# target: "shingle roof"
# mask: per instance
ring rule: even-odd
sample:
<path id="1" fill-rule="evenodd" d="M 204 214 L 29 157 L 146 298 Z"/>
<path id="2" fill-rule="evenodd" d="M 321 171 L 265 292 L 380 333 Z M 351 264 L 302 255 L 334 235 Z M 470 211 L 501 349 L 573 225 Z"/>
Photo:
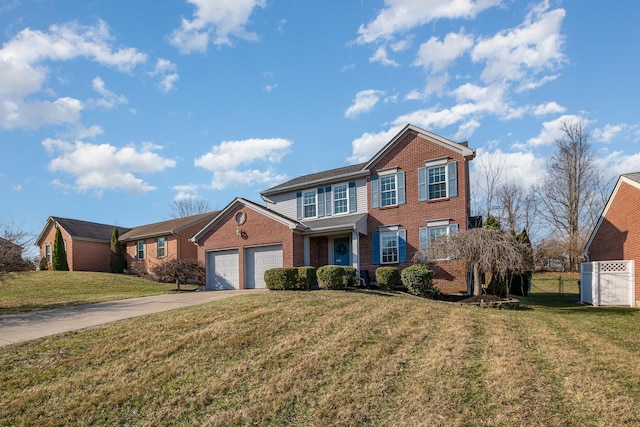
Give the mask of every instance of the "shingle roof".
<path id="1" fill-rule="evenodd" d="M 67 218 L 54 217 L 50 217 L 65 230 L 70 234 L 72 238 L 81 239 L 86 239 L 110 242 L 114 226 L 114 225 L 103 224 Z M 119 234 L 127 232 L 130 228 L 121 227 L 117 227 Z"/>
<path id="2" fill-rule="evenodd" d="M 323 182 L 345 178 L 351 175 L 357 174 L 360 172 L 364 174 L 368 171 L 362 169 L 367 164 L 365 163 L 356 164 L 347 166 L 324 171 L 316 173 L 304 175 L 273 187 L 262 192 L 263 195 L 269 195 L 278 193 L 282 191 L 289 191 L 299 187 L 303 187 L 315 182 Z"/>
<path id="3" fill-rule="evenodd" d="M 631 173 L 621 175 L 636 182 L 640 183 L 640 172 L 634 172 L 636 173 Z"/>
<path id="4" fill-rule="evenodd" d="M 154 236 L 170 234 L 170 233 L 177 232 L 184 228 L 200 222 L 210 221 L 218 215 L 219 211 L 214 211 L 201 214 L 185 217 L 149 224 L 131 228 L 125 233 L 119 236 L 121 241 L 125 241 L 132 240 Z"/>
<path id="5" fill-rule="evenodd" d="M 364 218 L 368 216 L 367 212 L 362 214 L 346 215 L 342 215 L 327 217 L 321 219 L 307 220 L 302 223 L 309 228 L 308 232 L 313 232 L 326 231 L 332 229 L 349 229 L 353 228 Z"/>

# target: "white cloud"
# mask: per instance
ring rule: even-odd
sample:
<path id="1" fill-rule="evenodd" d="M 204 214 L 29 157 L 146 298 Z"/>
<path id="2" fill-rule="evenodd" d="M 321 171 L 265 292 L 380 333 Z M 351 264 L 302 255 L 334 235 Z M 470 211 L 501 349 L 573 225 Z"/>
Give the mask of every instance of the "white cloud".
<path id="1" fill-rule="evenodd" d="M 608 174 L 607 178 L 614 179 L 618 177 L 619 175 L 629 173 L 640 172 L 640 153 L 631 154 L 627 154 L 620 151 L 614 151 L 614 152 L 603 154 L 599 153 L 597 160 L 601 170 Z"/>
<path id="2" fill-rule="evenodd" d="M 244 29 L 249 22 L 249 18 L 256 7 L 266 8 L 266 0 L 186 0 L 190 4 L 194 5 L 196 9 L 192 20 L 182 18 L 181 27 L 173 31 L 170 37 L 170 42 L 183 53 L 190 53 L 196 51 L 205 52 L 210 42 L 216 45 L 231 45 L 231 36 L 247 40 L 257 40 L 257 35 Z"/>
<path id="3" fill-rule="evenodd" d="M 357 93 L 354 99 L 352 104 L 345 112 L 345 117 L 350 118 L 355 118 L 364 113 L 367 113 L 373 110 L 380 100 L 381 95 L 385 93 L 378 90 L 371 90 L 364 90 Z"/>
<path id="4" fill-rule="evenodd" d="M 163 93 L 167 93 L 175 88 L 176 84 L 179 79 L 179 76 L 177 72 L 177 66 L 169 60 L 163 58 L 159 58 L 156 62 L 156 64 L 153 71 L 149 72 L 149 75 L 156 77 L 159 77 L 158 87 Z"/>
<path id="5" fill-rule="evenodd" d="M 492 152 L 478 148 L 476 157 L 471 163 L 471 175 L 472 185 L 476 188 L 480 187 L 479 181 L 486 175 L 485 168 L 491 167 L 495 170 L 501 170 L 505 178 L 520 185 L 521 187 L 526 189 L 530 188 L 537 183 L 541 182 L 545 175 L 544 168 L 545 159 L 542 157 L 537 157 L 532 151 L 523 151 L 505 152 L 499 149 Z"/>
<path id="6" fill-rule="evenodd" d="M 164 158 L 156 152 L 162 147 L 149 143 L 144 143 L 139 147 L 130 145 L 119 148 L 109 144 L 91 144 L 79 141 L 73 143 L 61 140 L 47 138 L 42 143 L 47 152 L 54 157 L 49 164 L 49 171 L 66 173 L 75 177 L 74 189 L 81 192 L 94 191 L 100 194 L 105 190 L 122 190 L 136 194 L 140 194 L 156 189 L 135 174 L 151 174 L 161 172 L 176 165 L 176 160 Z"/>
<path id="7" fill-rule="evenodd" d="M 573 115 L 564 115 L 551 121 L 544 122 L 542 129 L 539 135 L 528 140 L 528 143 L 533 146 L 551 145 L 557 140 L 562 139 L 565 135 L 561 127 L 562 122 L 576 122 L 581 121 L 586 124 L 588 124 L 587 120 L 579 116 Z"/>
<path id="8" fill-rule="evenodd" d="M 277 138 L 269 139 L 251 139 L 235 141 L 225 141 L 218 145 L 212 147 L 211 151 L 194 160 L 194 165 L 213 172 L 211 188 L 216 189 L 223 189 L 230 185 L 242 184 L 247 185 L 259 184 L 268 185 L 287 179 L 285 175 L 279 174 L 272 170 L 272 165 L 280 162 L 282 158 L 287 154 L 293 142 L 289 140 Z"/>
<path id="9" fill-rule="evenodd" d="M 111 91 L 107 89 L 105 84 L 101 77 L 97 77 L 93 79 L 92 84 L 93 89 L 104 97 L 95 101 L 96 105 L 103 107 L 107 109 L 111 109 L 115 108 L 119 104 L 124 104 L 128 103 L 128 99 L 123 95 L 118 95 Z"/>
<path id="10" fill-rule="evenodd" d="M 469 50 L 473 45 L 473 38 L 462 33 L 448 33 L 442 42 L 436 37 L 432 37 L 420 46 L 414 65 L 422 66 L 426 69 L 430 69 L 434 72 L 439 72 L 446 68 L 449 64 Z"/>
<path id="11" fill-rule="evenodd" d="M 83 105 L 80 100 L 69 97 L 63 97 L 56 99 L 38 99 L 37 93 L 47 97 L 47 90 L 43 90 L 43 86 L 49 75 L 49 70 L 45 64 L 52 61 L 66 61 L 78 58 L 84 58 L 116 69 L 123 72 L 130 72 L 139 64 L 146 61 L 146 55 L 132 48 L 115 49 L 107 26 L 102 20 L 94 26 L 81 26 L 75 23 L 50 26 L 48 33 L 27 28 L 5 43 L 0 50 L 0 79 L 3 83 L 0 87 L 0 127 L 7 129 L 20 128 L 38 128 L 44 125 L 53 125 L 78 122 Z M 105 88 L 99 82 L 93 82 L 97 91 Z M 112 94 L 115 98 L 110 102 L 119 101 L 119 96 Z"/>
<path id="12" fill-rule="evenodd" d="M 369 160 L 405 126 L 401 126 L 395 126 L 387 130 L 376 133 L 371 133 L 367 132 L 352 142 L 352 155 L 346 160 L 352 163 L 364 162 Z"/>
<path id="13" fill-rule="evenodd" d="M 454 1 L 448 0 L 385 0 L 385 7 L 368 25 L 361 25 L 358 31 L 359 35 L 357 41 L 361 43 L 370 43 L 380 39 L 387 39 L 400 32 L 404 32 L 438 19 L 473 19 L 482 11 L 501 3 L 501 0 L 458 0 Z"/>
<path id="14" fill-rule="evenodd" d="M 490 38 L 480 40 L 472 50 L 471 57 L 474 62 L 481 62 L 485 64 L 481 77 L 485 82 L 508 81 L 519 81 L 521 86 L 536 87 L 543 81 L 548 81 L 548 76 L 539 75 L 546 71 L 553 70 L 564 62 L 564 56 L 561 50 L 563 41 L 559 30 L 566 12 L 562 9 L 548 11 L 548 1 L 534 7 L 520 27 L 503 31 Z"/>
<path id="15" fill-rule="evenodd" d="M 386 47 L 380 45 L 369 59 L 370 62 L 379 62 L 383 65 L 387 66 L 398 67 L 399 65 L 398 63 L 390 59 L 389 59 Z"/>
<path id="16" fill-rule="evenodd" d="M 566 110 L 566 108 L 558 104 L 554 101 L 555 102 L 551 102 L 544 104 L 540 104 L 534 108 L 533 113 L 536 116 L 541 116 L 551 114 L 564 113 Z"/>
<path id="17" fill-rule="evenodd" d="M 177 192 L 174 198 L 175 201 L 186 200 L 191 200 L 200 199 L 201 197 L 198 192 L 201 186 L 196 184 L 186 184 L 182 185 L 177 185 L 172 187 L 173 190 Z"/>
<path id="18" fill-rule="evenodd" d="M 607 143 L 611 143 L 627 126 L 623 124 L 614 125 L 610 124 L 606 124 L 603 128 L 596 128 L 592 133 L 593 138 L 597 141 L 599 141 Z"/>

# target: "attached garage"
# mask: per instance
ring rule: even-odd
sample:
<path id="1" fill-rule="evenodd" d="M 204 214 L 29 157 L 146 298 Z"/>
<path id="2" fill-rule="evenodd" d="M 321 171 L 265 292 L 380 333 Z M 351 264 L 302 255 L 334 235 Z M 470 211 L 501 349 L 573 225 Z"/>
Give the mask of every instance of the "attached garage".
<path id="1" fill-rule="evenodd" d="M 213 290 L 239 289 L 239 259 L 238 250 L 224 250 L 220 251 L 212 251 L 206 253 L 206 290 Z"/>
<path id="2" fill-rule="evenodd" d="M 248 248 L 245 251 L 245 264 L 246 268 L 245 281 L 245 288 L 250 289 L 254 289 L 265 288 L 264 273 L 271 268 L 278 268 L 283 266 L 283 254 L 282 245 L 267 246 Z"/>

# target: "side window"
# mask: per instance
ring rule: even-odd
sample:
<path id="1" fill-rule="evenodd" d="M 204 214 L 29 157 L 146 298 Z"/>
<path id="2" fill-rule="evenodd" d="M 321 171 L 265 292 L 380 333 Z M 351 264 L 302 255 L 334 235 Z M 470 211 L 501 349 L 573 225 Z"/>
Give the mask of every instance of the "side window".
<path id="1" fill-rule="evenodd" d="M 167 255 L 166 248 L 166 239 L 165 237 L 161 237 L 157 239 L 157 248 L 156 253 L 158 258 L 164 257 Z"/>
<path id="2" fill-rule="evenodd" d="M 373 264 L 390 264 L 406 262 L 406 230 L 391 231 L 372 232 L 372 254 Z"/>
<path id="3" fill-rule="evenodd" d="M 406 204 L 405 189 L 405 173 L 401 170 L 400 172 L 378 176 L 371 177 L 371 192 L 372 208 L 386 207 L 391 206 Z"/>
<path id="4" fill-rule="evenodd" d="M 141 260 L 145 258 L 145 242 L 143 241 L 138 241 L 136 244 L 136 258 Z"/>
<path id="5" fill-rule="evenodd" d="M 427 166 L 418 169 L 418 200 L 422 201 L 454 197 L 458 196 L 457 183 L 457 162 L 449 162 L 447 163 L 441 163 L 431 166 Z"/>
<path id="6" fill-rule="evenodd" d="M 49 243 L 45 243 L 45 248 L 44 246 L 45 252 L 45 258 L 47 263 L 51 263 L 52 261 L 52 257 L 51 244 Z"/>
<path id="7" fill-rule="evenodd" d="M 432 242 L 436 239 L 442 236 L 448 236 L 457 234 L 459 228 L 458 224 L 451 224 L 447 225 L 428 227 L 424 227 L 420 228 L 419 233 L 419 244 L 420 246 L 421 258 L 423 261 L 427 259 L 427 253 L 429 245 Z M 450 259 L 453 257 L 442 258 L 445 259 Z"/>

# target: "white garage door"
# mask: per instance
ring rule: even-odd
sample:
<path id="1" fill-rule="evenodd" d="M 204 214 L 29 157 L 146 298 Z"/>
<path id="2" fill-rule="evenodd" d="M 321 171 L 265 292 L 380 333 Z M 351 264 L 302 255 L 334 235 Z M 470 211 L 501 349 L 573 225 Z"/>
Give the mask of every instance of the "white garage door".
<path id="1" fill-rule="evenodd" d="M 208 252 L 206 258 L 206 290 L 239 289 L 239 263 L 238 250 L 227 250 L 225 251 L 220 251 Z"/>
<path id="2" fill-rule="evenodd" d="M 283 266 L 282 245 L 274 245 L 264 247 L 248 248 L 245 253 L 246 271 L 245 280 L 247 289 L 260 288 L 265 288 L 264 272 L 272 268 L 278 268 Z"/>

